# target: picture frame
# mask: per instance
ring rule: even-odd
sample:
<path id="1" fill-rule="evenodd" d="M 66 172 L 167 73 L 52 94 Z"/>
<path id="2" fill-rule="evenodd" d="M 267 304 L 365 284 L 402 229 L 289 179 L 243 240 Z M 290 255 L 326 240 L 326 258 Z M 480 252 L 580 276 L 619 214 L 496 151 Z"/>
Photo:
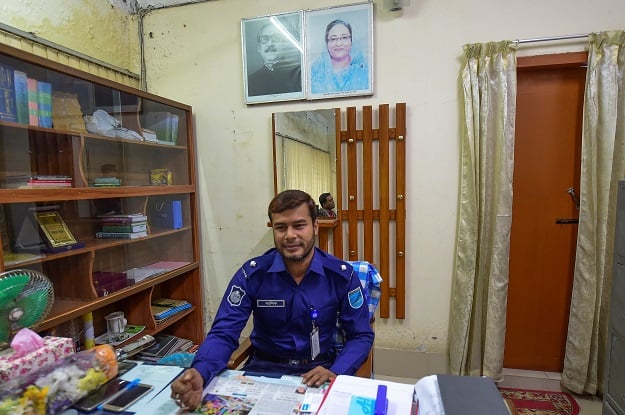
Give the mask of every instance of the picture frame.
<path id="1" fill-rule="evenodd" d="M 308 99 L 314 99 L 366 95 L 373 95 L 373 3 L 369 2 L 305 11 L 305 18 L 306 94 Z M 337 69 L 343 65 L 347 65 L 343 70 Z"/>
<path id="2" fill-rule="evenodd" d="M 246 104 L 305 99 L 305 79 L 303 73 L 304 64 L 303 11 L 297 11 L 259 17 L 242 19 L 241 24 L 243 63 L 244 89 L 245 100 Z"/>

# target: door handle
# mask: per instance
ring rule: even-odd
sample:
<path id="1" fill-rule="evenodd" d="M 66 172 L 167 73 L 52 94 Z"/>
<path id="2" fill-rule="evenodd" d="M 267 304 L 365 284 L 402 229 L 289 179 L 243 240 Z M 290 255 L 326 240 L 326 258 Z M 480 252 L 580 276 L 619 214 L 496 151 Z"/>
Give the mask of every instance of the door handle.
<path id="1" fill-rule="evenodd" d="M 557 218 L 556 220 L 556 224 L 564 225 L 565 224 L 577 224 L 579 223 L 579 219 L 577 218 Z"/>
<path id="2" fill-rule="evenodd" d="M 581 209 L 580 208 L 580 203 L 579 199 L 576 194 L 574 187 L 571 187 L 567 189 L 567 193 L 570 194 L 571 197 L 574 203 L 577 210 Z"/>

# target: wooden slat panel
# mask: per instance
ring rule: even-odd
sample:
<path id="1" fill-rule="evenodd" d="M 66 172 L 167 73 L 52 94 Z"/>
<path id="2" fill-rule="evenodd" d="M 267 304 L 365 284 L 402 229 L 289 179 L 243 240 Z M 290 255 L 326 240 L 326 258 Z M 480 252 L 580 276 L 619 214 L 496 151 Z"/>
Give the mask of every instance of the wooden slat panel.
<path id="1" fill-rule="evenodd" d="M 371 263 L 375 263 L 374 258 L 373 243 L 374 239 L 373 228 L 373 153 L 372 130 L 373 121 L 372 114 L 372 106 L 365 106 L 363 109 L 363 115 L 362 119 L 363 123 L 363 145 L 362 160 L 363 172 L 362 191 L 364 218 L 363 235 L 363 246 L 364 254 L 362 258 Z"/>
<path id="2" fill-rule="evenodd" d="M 390 317 L 390 280 L 389 253 L 389 240 L 390 236 L 389 227 L 389 153 L 389 138 L 388 134 L 389 118 L 389 108 L 388 104 L 384 104 L 379 107 L 379 169 L 379 201 L 380 205 L 379 242 L 380 249 L 379 264 L 379 271 L 383 278 L 380 303 L 379 304 L 381 317 Z"/>
<path id="3" fill-rule="evenodd" d="M 357 219 L 358 205 L 358 190 L 357 188 L 358 176 L 356 134 L 356 107 L 349 107 L 347 110 L 347 133 L 348 137 L 347 146 L 347 155 L 348 159 L 347 166 L 347 198 L 348 210 L 347 214 L 348 222 L 348 260 L 357 260 L 360 256 L 358 250 L 358 223 Z"/>
<path id="4" fill-rule="evenodd" d="M 342 205 L 342 197 L 343 193 L 342 178 L 341 154 L 342 150 L 341 139 L 341 113 L 337 107 L 335 110 L 335 126 L 336 148 L 336 166 L 337 188 L 337 194 L 335 195 L 336 211 L 338 212 L 339 222 L 338 226 L 333 229 L 333 254 L 339 258 L 345 258 L 343 255 L 343 228 L 340 222 L 341 218 L 343 218 Z"/>
<path id="5" fill-rule="evenodd" d="M 395 158 L 396 166 L 396 173 L 395 177 L 396 187 L 396 244 L 395 263 L 396 307 L 395 316 L 399 319 L 405 319 L 405 294 L 406 290 L 405 271 L 405 222 L 406 210 L 405 206 L 406 196 L 405 194 L 406 190 L 405 175 L 406 167 L 405 142 L 406 126 L 406 103 L 396 104 L 396 119 L 395 123 L 396 127 L 395 146 L 396 154 Z"/>
<path id="6" fill-rule="evenodd" d="M 334 230 L 334 254 L 338 257 L 349 260 L 364 260 L 374 263 L 383 277 L 381 298 L 379 303 L 380 317 L 390 318 L 390 300 L 395 297 L 395 317 L 401 319 L 405 318 L 405 193 L 406 189 L 405 172 L 405 154 L 406 108 L 405 104 L 396 104 L 395 127 L 389 127 L 390 113 L 388 104 L 379 105 L 378 128 L 373 129 L 373 111 L 369 105 L 362 108 L 362 129 L 356 129 L 356 107 L 347 107 L 345 128 L 341 128 L 341 113 L 337 109 L 337 176 L 340 178 L 337 183 L 337 207 L 341 223 Z M 375 169 L 374 152 L 376 139 L 378 143 L 378 178 L 374 178 Z M 377 222 L 379 228 L 378 237 L 379 252 L 375 253 L 374 234 L 374 226 Z M 348 234 L 348 247 L 342 247 L 342 234 L 346 230 Z M 376 189 L 378 193 L 378 209 L 374 209 Z M 395 140 L 394 154 L 391 154 L 391 140 Z M 391 198 L 397 199 L 394 204 L 397 209 L 392 209 Z M 347 200 L 346 209 L 342 210 L 342 200 Z M 394 235 L 395 247 L 391 246 L 390 239 Z"/>

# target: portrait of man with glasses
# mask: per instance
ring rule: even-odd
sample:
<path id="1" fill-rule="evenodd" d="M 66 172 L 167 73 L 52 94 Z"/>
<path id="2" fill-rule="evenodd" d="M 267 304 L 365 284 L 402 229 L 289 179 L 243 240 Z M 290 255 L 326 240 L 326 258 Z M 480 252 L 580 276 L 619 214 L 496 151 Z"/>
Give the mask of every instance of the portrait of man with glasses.
<path id="1" fill-rule="evenodd" d="M 301 16 L 298 12 L 292 14 L 243 20 L 242 24 L 244 51 L 246 94 L 249 103 L 266 101 L 303 98 L 303 87 L 301 71 L 303 50 L 301 38 Z"/>
<path id="2" fill-rule="evenodd" d="M 307 51 L 310 62 L 309 75 L 309 89 L 311 98 L 333 95 L 361 95 L 372 94 L 372 62 L 371 3 L 315 11 L 308 13 L 306 21 L 307 31 Z"/>

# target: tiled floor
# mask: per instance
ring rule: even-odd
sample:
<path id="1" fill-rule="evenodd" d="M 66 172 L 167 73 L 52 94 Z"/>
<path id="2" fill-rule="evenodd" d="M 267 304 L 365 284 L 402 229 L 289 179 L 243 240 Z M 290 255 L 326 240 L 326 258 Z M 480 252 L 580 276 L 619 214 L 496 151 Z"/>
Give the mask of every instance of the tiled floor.
<path id="1" fill-rule="evenodd" d="M 560 373 L 540 372 L 512 369 L 504 369 L 504 381 L 499 383 L 497 386 L 550 391 L 563 391 L 560 382 Z M 601 415 L 602 411 L 602 402 L 598 397 L 586 396 L 580 396 L 572 393 L 580 407 L 580 415 Z M 392 377 L 386 376 L 376 376 L 376 378 L 386 380 L 404 383 L 416 383 L 417 379 Z"/>

